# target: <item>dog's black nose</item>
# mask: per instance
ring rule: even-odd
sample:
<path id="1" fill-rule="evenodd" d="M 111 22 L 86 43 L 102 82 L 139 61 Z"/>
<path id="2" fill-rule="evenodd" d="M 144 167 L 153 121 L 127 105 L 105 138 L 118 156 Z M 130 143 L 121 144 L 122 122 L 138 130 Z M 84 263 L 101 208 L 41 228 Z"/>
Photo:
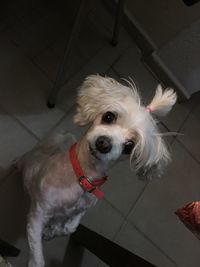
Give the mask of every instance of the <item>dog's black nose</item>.
<path id="1" fill-rule="evenodd" d="M 109 137 L 105 136 L 101 136 L 97 138 L 96 143 L 96 148 L 99 152 L 103 153 L 107 153 L 111 151 L 112 147 L 111 139 Z"/>

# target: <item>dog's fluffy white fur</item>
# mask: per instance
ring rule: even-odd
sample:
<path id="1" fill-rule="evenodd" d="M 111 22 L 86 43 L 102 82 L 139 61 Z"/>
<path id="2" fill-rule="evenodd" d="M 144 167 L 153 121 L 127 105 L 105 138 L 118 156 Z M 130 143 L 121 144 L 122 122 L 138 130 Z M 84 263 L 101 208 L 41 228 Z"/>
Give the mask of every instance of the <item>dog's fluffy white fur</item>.
<path id="1" fill-rule="evenodd" d="M 163 167 L 169 161 L 170 157 L 161 135 L 158 131 L 153 115 L 165 115 L 169 112 L 176 101 L 176 95 L 172 89 L 163 90 L 159 84 L 152 102 L 148 106 L 148 110 L 142 104 L 138 93 L 132 82 L 126 86 L 121 84 L 111 78 L 105 77 L 98 75 L 92 75 L 87 77 L 80 88 L 77 100 L 78 107 L 73 121 L 80 126 L 90 125 L 86 133 L 77 143 L 77 155 L 82 168 L 87 176 L 94 180 L 104 176 L 107 169 L 119 160 L 128 159 L 138 175 L 144 177 L 151 177 L 158 176 L 162 173 Z M 92 194 L 85 191 L 80 186 L 72 168 L 69 158 L 69 151 L 64 148 L 68 139 L 68 135 L 58 135 L 42 142 L 35 148 L 26 154 L 19 160 L 18 165 L 23 174 L 25 187 L 30 195 L 31 201 L 31 205 L 28 218 L 27 231 L 29 246 L 30 250 L 29 267 L 44 267 L 44 259 L 42 249 L 42 237 L 46 239 L 65 234 L 69 234 L 75 231 L 82 217 L 87 209 L 96 203 L 96 197 Z M 129 144 L 128 149 L 125 144 Z"/>

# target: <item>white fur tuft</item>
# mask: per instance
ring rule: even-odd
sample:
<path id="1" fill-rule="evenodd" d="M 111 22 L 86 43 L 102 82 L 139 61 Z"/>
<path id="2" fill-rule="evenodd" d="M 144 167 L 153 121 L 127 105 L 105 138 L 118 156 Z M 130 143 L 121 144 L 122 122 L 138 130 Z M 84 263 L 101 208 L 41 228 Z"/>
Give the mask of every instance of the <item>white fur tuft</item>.
<path id="1" fill-rule="evenodd" d="M 155 114 L 159 116 L 164 116 L 170 111 L 172 107 L 175 103 L 177 98 L 177 96 L 173 89 L 169 88 L 168 88 L 165 90 L 162 89 L 161 85 L 158 85 L 154 98 L 148 106 L 153 114 Z"/>

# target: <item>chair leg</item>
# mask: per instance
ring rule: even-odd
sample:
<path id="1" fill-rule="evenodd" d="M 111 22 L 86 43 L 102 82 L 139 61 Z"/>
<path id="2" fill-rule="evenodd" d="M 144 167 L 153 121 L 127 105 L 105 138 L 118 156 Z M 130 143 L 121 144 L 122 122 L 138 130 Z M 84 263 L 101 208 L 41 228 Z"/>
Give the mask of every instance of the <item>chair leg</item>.
<path id="1" fill-rule="evenodd" d="M 80 3 L 79 8 L 75 17 L 73 26 L 71 32 L 69 41 L 67 42 L 63 58 L 58 70 L 58 71 L 54 85 L 50 92 L 47 103 L 47 106 L 50 108 L 54 108 L 55 106 L 58 94 L 61 88 L 61 85 L 63 76 L 65 69 L 66 64 L 69 60 L 71 50 L 73 47 L 75 40 L 76 37 L 81 24 L 82 18 L 84 16 L 85 12 L 85 6 L 87 5 L 86 1 L 88 0 L 80 0 Z"/>
<path id="2" fill-rule="evenodd" d="M 111 42 L 111 45 L 115 46 L 119 43 L 118 42 L 119 31 L 122 19 L 124 6 L 126 1 L 127 0 L 118 0 L 117 10 L 116 11 L 115 22 L 114 27 L 113 34 Z"/>

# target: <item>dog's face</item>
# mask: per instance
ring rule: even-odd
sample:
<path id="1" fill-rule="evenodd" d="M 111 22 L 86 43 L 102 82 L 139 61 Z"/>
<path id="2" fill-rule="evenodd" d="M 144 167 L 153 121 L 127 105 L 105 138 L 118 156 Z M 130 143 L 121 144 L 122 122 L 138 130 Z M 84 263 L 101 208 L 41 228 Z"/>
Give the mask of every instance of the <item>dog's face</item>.
<path id="1" fill-rule="evenodd" d="M 140 98 L 135 88 L 130 88 L 121 84 L 110 78 L 105 78 L 98 75 L 94 75 L 87 78 L 80 89 L 78 97 L 78 106 L 77 113 L 74 118 L 75 122 L 81 126 L 91 124 L 85 137 L 87 141 L 89 150 L 93 158 L 102 163 L 108 163 L 127 158 L 133 163 L 138 174 L 144 176 L 155 176 L 155 169 L 157 174 L 161 173 L 162 165 L 167 162 L 169 158 L 169 154 L 160 134 L 159 133 L 155 122 L 152 116 L 140 102 Z M 158 113 L 165 113 L 169 111 L 176 100 L 176 96 L 171 89 L 163 93 L 159 86 L 155 97 L 150 105 L 151 111 L 155 111 L 159 105 Z"/>
<path id="2" fill-rule="evenodd" d="M 130 156 L 137 142 L 137 132 L 133 129 L 130 128 L 130 122 L 133 118 L 132 109 L 128 107 L 128 103 L 121 103 L 121 109 L 119 105 L 116 111 L 112 106 L 107 110 L 100 112 L 94 120 L 86 135 L 86 138 L 88 142 L 90 151 L 93 156 L 98 160 L 105 161 L 115 161 L 120 160 L 126 158 Z"/>

